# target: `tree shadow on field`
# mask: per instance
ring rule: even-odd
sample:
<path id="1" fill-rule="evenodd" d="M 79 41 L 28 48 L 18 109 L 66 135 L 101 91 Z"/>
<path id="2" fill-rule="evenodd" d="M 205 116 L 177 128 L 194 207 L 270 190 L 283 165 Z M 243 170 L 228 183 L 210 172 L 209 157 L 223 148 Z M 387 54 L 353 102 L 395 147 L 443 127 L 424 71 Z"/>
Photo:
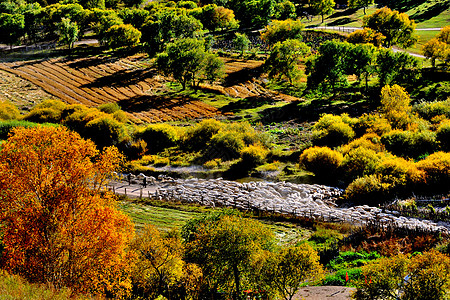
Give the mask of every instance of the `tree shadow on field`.
<path id="1" fill-rule="evenodd" d="M 153 78 L 156 74 L 156 70 L 148 69 L 138 69 L 134 70 L 124 70 L 118 71 L 110 75 L 100 77 L 96 79 L 92 82 L 84 85 L 82 87 L 88 88 L 108 86 L 117 87 L 122 87 L 132 85 L 142 81 L 148 78 Z"/>
<path id="2" fill-rule="evenodd" d="M 352 22 L 356 20 L 353 19 L 348 17 L 344 17 L 346 18 L 341 18 L 329 23 L 327 23 L 327 26 L 335 26 L 344 25 Z"/>
<path id="3" fill-rule="evenodd" d="M 244 99 L 233 102 L 231 102 L 228 104 L 222 107 L 221 110 L 223 113 L 228 112 L 234 112 L 234 113 L 238 112 L 242 110 L 256 108 L 262 106 L 266 104 L 272 104 L 276 102 L 276 100 L 274 100 L 273 96 L 269 95 L 257 95 L 259 96 L 254 96 L 248 97 Z"/>
<path id="4" fill-rule="evenodd" d="M 422 10 L 417 12 L 409 18 L 413 19 L 417 22 L 421 22 L 432 18 L 440 14 L 445 11 L 449 10 L 450 8 L 450 1 L 447 1 L 443 2 L 437 3 L 430 7 L 425 10 Z"/>
<path id="5" fill-rule="evenodd" d="M 117 57 L 96 57 L 80 58 L 79 60 L 73 61 L 73 57 L 69 57 L 64 61 L 68 61 L 67 65 L 68 67 L 76 69 L 83 68 L 95 67 L 104 64 L 109 63 L 113 63 L 119 60 L 119 58 Z"/>
<path id="6" fill-rule="evenodd" d="M 422 4 L 428 1 L 429 0 L 399 0 L 395 1 L 389 0 L 379 0 L 375 2 L 379 8 L 380 7 L 386 6 L 392 9 L 393 10 L 399 10 L 397 11 L 403 12 L 421 5 Z"/>
<path id="7" fill-rule="evenodd" d="M 261 66 L 253 67 L 246 67 L 234 72 L 228 73 L 224 80 L 223 86 L 226 87 L 230 87 L 251 80 L 251 79 L 260 77 L 261 75 L 264 71 L 264 65 L 259 65 Z"/>
<path id="8" fill-rule="evenodd" d="M 330 18 L 336 18 L 340 17 L 347 16 L 354 14 L 357 10 L 358 9 L 354 9 L 350 8 L 342 11 L 337 11 L 329 16 L 327 17 Z"/>
<path id="9" fill-rule="evenodd" d="M 142 95 L 122 100 L 117 102 L 121 108 L 123 110 L 130 113 L 134 113 L 138 112 L 147 111 L 151 109 L 161 110 L 162 109 L 172 109 L 175 107 L 181 106 L 191 102 L 191 99 L 184 97 L 175 97 L 172 93 L 164 95 Z"/>

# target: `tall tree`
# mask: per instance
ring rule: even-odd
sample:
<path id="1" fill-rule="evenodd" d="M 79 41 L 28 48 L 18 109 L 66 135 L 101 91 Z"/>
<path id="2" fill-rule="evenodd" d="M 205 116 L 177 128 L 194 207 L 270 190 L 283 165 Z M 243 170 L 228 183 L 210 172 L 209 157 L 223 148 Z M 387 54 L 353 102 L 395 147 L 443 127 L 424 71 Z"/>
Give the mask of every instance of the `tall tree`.
<path id="1" fill-rule="evenodd" d="M 314 249 L 309 244 L 304 244 L 297 247 L 288 247 L 283 249 L 278 253 L 271 253 L 263 266 L 264 279 L 267 281 L 267 285 L 276 290 L 278 294 L 287 300 L 291 300 L 297 292 L 300 287 L 306 280 L 317 281 L 322 279 L 324 272 L 322 265 L 319 262 L 319 257 Z"/>
<path id="2" fill-rule="evenodd" d="M 271 46 L 278 42 L 284 41 L 288 39 L 296 39 L 301 40 L 302 38 L 301 34 L 304 28 L 304 24 L 299 20 L 293 20 L 289 19 L 281 21 L 275 20 L 269 25 L 265 27 L 261 34 L 261 39 L 265 42 Z"/>
<path id="3" fill-rule="evenodd" d="M 367 27 L 384 35 L 387 38 L 383 41 L 387 47 L 391 47 L 393 45 L 398 45 L 405 48 L 410 47 L 415 44 L 417 39 L 413 36 L 416 26 L 414 20 L 410 20 L 407 14 L 392 10 L 386 7 L 384 7 L 374 12 L 372 15 L 365 16 L 363 20 L 363 27 Z"/>
<path id="4" fill-rule="evenodd" d="M 360 9 L 358 8 L 363 8 L 364 15 L 366 15 L 366 8 L 374 3 L 374 0 L 348 0 L 348 6 L 351 8 L 355 8 Z"/>
<path id="5" fill-rule="evenodd" d="M 184 90 L 189 82 L 194 86 L 198 86 L 201 81 L 206 79 L 210 81 L 214 81 L 216 76 L 220 76 L 223 64 L 217 56 L 205 50 L 205 42 L 201 40 L 189 38 L 187 39 L 180 39 L 168 44 L 165 52 L 158 54 L 156 61 L 157 69 L 166 75 L 170 75 L 174 77 L 174 79 L 181 83 Z"/>
<path id="6" fill-rule="evenodd" d="M 79 32 L 77 24 L 75 22 L 71 22 L 71 20 L 67 18 L 63 18 L 61 22 L 58 26 L 59 28 L 59 40 L 67 45 L 69 49 L 73 48 L 74 43 L 78 38 L 78 34 Z"/>
<path id="7" fill-rule="evenodd" d="M 320 14 L 322 18 L 321 22 L 323 23 L 325 14 L 329 14 L 333 12 L 336 4 L 334 1 L 335 0 L 311 0 L 311 4 L 310 4 L 313 10 L 316 14 Z"/>
<path id="8" fill-rule="evenodd" d="M 132 286 L 126 272 L 127 266 L 125 249 L 134 232 L 133 226 L 129 218 L 115 208 L 113 196 L 101 190 L 110 174 L 119 164 L 121 157 L 116 148 L 108 148 L 101 153 L 97 151 L 93 142 L 81 139 L 79 135 L 69 131 L 63 127 L 38 127 L 29 129 L 21 128 L 13 129 L 13 134 L 2 147 L 0 154 L 0 219 L 2 226 L 4 250 L 1 260 L 1 267 L 24 277 L 33 282 L 51 283 L 56 287 L 70 286 L 75 292 L 90 292 L 95 294 L 124 292 Z"/>
<path id="9" fill-rule="evenodd" d="M 9 45 L 11 49 L 14 44 L 18 43 L 20 39 L 21 39 L 25 32 L 25 22 L 23 14 L 16 14 L 0 13 L 0 40 L 5 43 Z"/>
<path id="10" fill-rule="evenodd" d="M 202 269 L 204 276 L 209 280 L 210 288 L 222 289 L 229 292 L 232 292 L 234 299 L 239 299 L 242 290 L 241 288 L 244 277 L 251 277 L 252 264 L 256 259 L 260 252 L 270 249 L 273 245 L 273 235 L 264 225 L 257 221 L 240 217 L 235 215 L 223 214 L 215 214 L 190 221 L 183 227 L 182 235 L 185 240 L 185 255 L 188 262 L 197 263 Z M 234 288 L 230 289 L 234 282 Z"/>
<path id="11" fill-rule="evenodd" d="M 290 39 L 283 42 L 279 42 L 274 45 L 269 57 L 265 63 L 265 68 L 269 73 L 269 78 L 275 78 L 280 79 L 283 75 L 288 79 L 290 84 L 292 84 L 294 78 L 298 76 L 300 72 L 299 67 L 300 60 L 306 56 L 310 54 L 311 50 L 306 44 L 297 40 L 292 40 Z"/>

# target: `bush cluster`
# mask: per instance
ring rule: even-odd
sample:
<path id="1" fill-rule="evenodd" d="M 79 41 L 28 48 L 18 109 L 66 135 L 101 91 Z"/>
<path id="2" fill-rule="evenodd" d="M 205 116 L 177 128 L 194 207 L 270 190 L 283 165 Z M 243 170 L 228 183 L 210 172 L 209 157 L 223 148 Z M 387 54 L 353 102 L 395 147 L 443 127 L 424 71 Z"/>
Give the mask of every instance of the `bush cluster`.
<path id="1" fill-rule="evenodd" d="M 447 100 L 411 106 L 409 96 L 400 86 L 383 87 L 380 114 L 365 114 L 358 118 L 351 118 L 347 115 L 323 115 L 313 127 L 313 144 L 323 146 L 306 149 L 300 157 L 300 163 L 307 170 L 312 172 L 322 180 L 335 181 L 342 180 L 348 185 L 344 197 L 355 202 L 378 204 L 397 196 L 408 196 L 413 193 L 428 193 L 438 188 L 442 190 L 449 186 L 448 167 L 448 152 L 450 148 L 450 124 L 447 115 L 450 111 Z M 337 152 L 342 158 L 337 160 Z"/>

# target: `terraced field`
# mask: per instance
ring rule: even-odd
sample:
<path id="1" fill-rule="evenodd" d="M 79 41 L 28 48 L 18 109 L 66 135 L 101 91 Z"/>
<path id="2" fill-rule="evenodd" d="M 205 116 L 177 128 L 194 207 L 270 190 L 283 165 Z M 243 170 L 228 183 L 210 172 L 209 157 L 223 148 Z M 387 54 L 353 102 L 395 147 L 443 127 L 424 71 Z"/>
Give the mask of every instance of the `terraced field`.
<path id="1" fill-rule="evenodd" d="M 147 122 L 160 122 L 209 117 L 213 117 L 218 113 L 217 109 L 204 103 L 165 93 L 160 92 L 166 88 L 164 79 L 157 76 L 154 70 L 142 66 L 142 56 L 134 56 L 120 59 L 82 58 L 73 60 L 58 58 L 30 61 L 20 61 L 0 63 L 0 69 L 14 74 L 42 88 L 48 93 L 70 104 L 80 103 L 91 107 L 110 102 L 118 102 L 123 109 L 142 121 Z"/>

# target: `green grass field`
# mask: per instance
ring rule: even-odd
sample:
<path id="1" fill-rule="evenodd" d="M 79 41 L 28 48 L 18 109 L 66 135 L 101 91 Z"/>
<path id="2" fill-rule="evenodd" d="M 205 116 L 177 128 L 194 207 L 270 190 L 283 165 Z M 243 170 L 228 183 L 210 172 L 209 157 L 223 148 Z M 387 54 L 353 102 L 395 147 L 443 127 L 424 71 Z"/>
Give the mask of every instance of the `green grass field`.
<path id="1" fill-rule="evenodd" d="M 189 220 L 200 216 L 205 213 L 212 212 L 214 208 L 208 208 L 196 205 L 187 205 L 159 202 L 134 201 L 122 200 L 119 205 L 120 209 L 132 218 L 138 235 L 147 224 L 155 225 L 160 230 L 166 232 L 173 230 L 181 230 L 182 226 Z M 271 228 L 280 244 L 296 244 L 298 241 L 306 239 L 311 235 L 311 230 L 304 228 L 297 224 L 281 221 L 275 221 L 268 219 L 262 218 L 261 221 Z"/>

